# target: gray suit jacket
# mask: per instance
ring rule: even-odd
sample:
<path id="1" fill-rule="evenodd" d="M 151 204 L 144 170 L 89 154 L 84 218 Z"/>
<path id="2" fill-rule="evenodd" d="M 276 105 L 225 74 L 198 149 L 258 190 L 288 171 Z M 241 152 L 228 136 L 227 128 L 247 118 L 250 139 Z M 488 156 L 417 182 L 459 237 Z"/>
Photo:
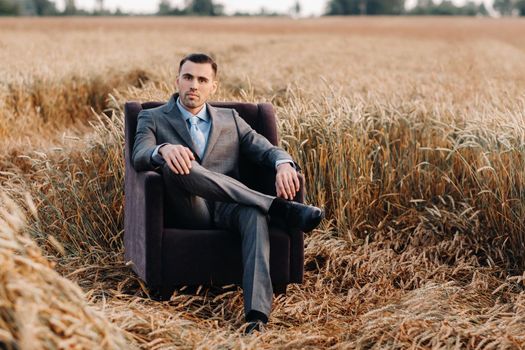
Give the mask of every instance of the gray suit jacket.
<path id="1" fill-rule="evenodd" d="M 274 146 L 264 137 L 251 128 L 233 109 L 219 108 L 207 104 L 207 109 L 212 121 L 211 128 L 206 149 L 201 160 L 196 153 L 186 122 L 183 118 L 176 104 L 177 94 L 174 94 L 167 104 L 152 109 L 142 110 L 138 116 L 137 130 L 132 155 L 133 165 L 137 171 L 154 170 L 156 166 L 151 162 L 151 157 L 156 146 L 164 143 L 179 144 L 188 147 L 193 151 L 195 158 L 201 165 L 209 170 L 227 175 L 234 178 L 239 179 L 238 162 L 241 154 L 256 163 L 273 168 L 277 160 L 289 160 L 293 162 L 291 156 L 281 148 Z"/>

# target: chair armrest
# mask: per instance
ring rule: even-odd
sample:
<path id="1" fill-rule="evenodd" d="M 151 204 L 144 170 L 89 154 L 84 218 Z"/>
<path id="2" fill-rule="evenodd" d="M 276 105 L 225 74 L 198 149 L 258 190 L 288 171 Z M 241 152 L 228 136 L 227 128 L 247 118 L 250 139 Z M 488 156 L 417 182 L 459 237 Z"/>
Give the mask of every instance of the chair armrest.
<path id="1" fill-rule="evenodd" d="M 300 203 L 304 203 L 305 194 L 306 188 L 305 190 L 305 185 L 306 183 L 304 175 L 300 172 L 298 172 L 298 175 L 300 184 L 300 188 L 298 192 L 296 194 L 293 200 Z"/>
<path id="2" fill-rule="evenodd" d="M 293 230 L 289 230 L 290 240 L 290 283 L 303 283 L 304 265 L 304 233 L 299 230 L 295 229 Z M 304 203 L 305 191 L 305 178 L 302 173 L 298 173 L 299 177 L 300 185 L 300 189 L 294 198 L 294 201 Z"/>
<path id="3" fill-rule="evenodd" d="M 147 284 L 153 286 L 162 284 L 161 251 L 164 218 L 163 205 L 163 181 L 161 175 L 153 171 L 137 172 L 131 167 L 127 167 L 125 182 L 125 221 L 124 234 L 125 256 L 126 261 L 131 261 L 133 269 Z"/>

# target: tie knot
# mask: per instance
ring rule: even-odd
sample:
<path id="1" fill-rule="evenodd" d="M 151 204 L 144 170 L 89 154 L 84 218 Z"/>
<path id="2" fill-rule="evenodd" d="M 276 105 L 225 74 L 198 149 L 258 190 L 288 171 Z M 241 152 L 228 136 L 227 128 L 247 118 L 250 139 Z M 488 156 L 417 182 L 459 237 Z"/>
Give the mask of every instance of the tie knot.
<path id="1" fill-rule="evenodd" d="M 196 116 L 191 116 L 189 120 L 191 125 L 197 125 L 199 118 Z"/>

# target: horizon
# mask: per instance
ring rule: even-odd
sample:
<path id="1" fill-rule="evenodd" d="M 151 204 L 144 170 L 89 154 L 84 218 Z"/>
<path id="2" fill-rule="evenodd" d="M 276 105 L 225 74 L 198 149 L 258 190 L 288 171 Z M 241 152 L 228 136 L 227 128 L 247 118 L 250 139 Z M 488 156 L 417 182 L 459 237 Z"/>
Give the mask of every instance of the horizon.
<path id="1" fill-rule="evenodd" d="M 269 12 L 288 13 L 297 0 L 252 0 L 248 2 L 241 0 L 214 0 L 215 3 L 224 5 L 225 13 L 229 15 L 239 12 L 255 13 L 258 12 L 263 8 Z M 104 8 L 111 11 L 119 9 L 124 12 L 135 14 L 154 14 L 158 9 L 159 1 L 135 0 L 104 0 Z M 302 9 L 301 13 L 301 17 L 320 16 L 324 14 L 328 0 L 299 0 Z M 77 8 L 89 11 L 93 11 L 95 8 L 96 0 L 76 0 Z M 493 0 L 472 0 L 478 4 L 484 3 L 488 8 L 492 7 Z M 182 7 L 184 4 L 184 0 L 169 0 L 172 6 Z M 409 9 L 416 5 L 417 0 L 406 0 L 405 6 Z M 59 9 L 64 9 L 65 5 L 65 0 L 56 0 L 55 3 Z M 451 0 L 456 5 L 464 5 L 468 0 Z"/>

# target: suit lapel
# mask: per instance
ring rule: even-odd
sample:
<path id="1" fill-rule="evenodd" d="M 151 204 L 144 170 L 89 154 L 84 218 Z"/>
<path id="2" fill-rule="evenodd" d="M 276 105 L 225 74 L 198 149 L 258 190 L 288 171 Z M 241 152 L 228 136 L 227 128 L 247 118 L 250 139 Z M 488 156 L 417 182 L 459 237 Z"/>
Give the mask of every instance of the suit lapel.
<path id="1" fill-rule="evenodd" d="M 222 124 L 219 117 L 218 112 L 214 107 L 207 103 L 207 110 L 209 115 L 211 119 L 211 128 L 205 152 L 203 156 L 203 160 L 207 158 L 207 157 L 212 151 L 221 133 L 222 129 Z"/>
<path id="2" fill-rule="evenodd" d="M 179 109 L 176 104 L 177 94 L 174 94 L 164 108 L 164 117 L 186 144 L 195 154 L 197 154 L 196 149 L 194 145 L 187 126 L 186 122 L 183 117 Z"/>

